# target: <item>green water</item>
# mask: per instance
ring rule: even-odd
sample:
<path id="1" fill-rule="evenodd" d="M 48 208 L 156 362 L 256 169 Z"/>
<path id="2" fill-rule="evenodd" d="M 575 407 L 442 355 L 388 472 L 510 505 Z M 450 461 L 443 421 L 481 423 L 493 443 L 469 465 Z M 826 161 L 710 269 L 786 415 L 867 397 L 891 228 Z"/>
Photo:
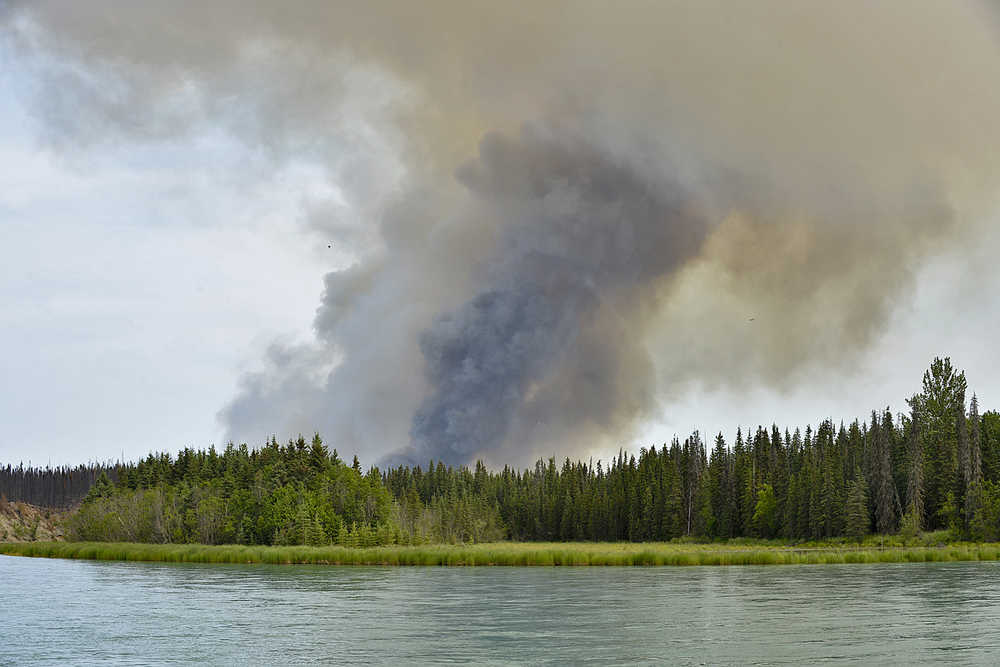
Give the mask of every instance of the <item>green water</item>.
<path id="1" fill-rule="evenodd" d="M 865 664 L 1000 664 L 1000 563 L 678 568 L 388 568 L 364 567 L 189 565 L 71 561 L 0 556 L 0 664 L 158 664 L 176 662 L 261 665 L 314 663 L 419 664 L 431 663 L 532 664 L 764 664 L 826 661 Z"/>

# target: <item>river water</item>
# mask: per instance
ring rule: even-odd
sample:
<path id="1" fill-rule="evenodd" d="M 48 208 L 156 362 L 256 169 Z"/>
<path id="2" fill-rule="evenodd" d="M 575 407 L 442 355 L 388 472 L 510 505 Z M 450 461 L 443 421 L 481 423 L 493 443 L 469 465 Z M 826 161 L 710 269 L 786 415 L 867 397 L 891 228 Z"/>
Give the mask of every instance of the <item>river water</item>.
<path id="1" fill-rule="evenodd" d="M 657 568 L 415 568 L 148 564 L 34 559 L 0 556 L 0 664 L 157 664 L 175 662 L 264 665 L 314 663 L 420 664 L 433 663 L 527 664 L 763 664 L 830 661 L 869 664 L 1000 664 L 1000 563 Z"/>

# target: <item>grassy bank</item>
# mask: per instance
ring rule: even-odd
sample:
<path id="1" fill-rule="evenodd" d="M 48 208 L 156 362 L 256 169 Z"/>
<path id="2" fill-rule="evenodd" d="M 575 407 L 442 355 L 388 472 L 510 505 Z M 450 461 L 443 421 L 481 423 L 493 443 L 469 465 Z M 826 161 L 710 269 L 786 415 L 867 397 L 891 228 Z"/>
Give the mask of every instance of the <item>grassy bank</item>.
<path id="1" fill-rule="evenodd" d="M 0 554 L 26 556 L 102 560 L 214 563 L 260 563 L 283 564 L 438 566 L 664 566 L 820 564 L 970 561 L 1000 560 L 1000 543 L 976 544 L 962 543 L 938 546 L 877 547 L 862 545 L 842 545 L 801 547 L 729 544 L 601 543 L 495 543 L 468 545 L 399 546 L 367 548 L 280 546 L 271 547 L 228 545 L 223 546 L 111 543 L 34 542 L 0 544 Z"/>

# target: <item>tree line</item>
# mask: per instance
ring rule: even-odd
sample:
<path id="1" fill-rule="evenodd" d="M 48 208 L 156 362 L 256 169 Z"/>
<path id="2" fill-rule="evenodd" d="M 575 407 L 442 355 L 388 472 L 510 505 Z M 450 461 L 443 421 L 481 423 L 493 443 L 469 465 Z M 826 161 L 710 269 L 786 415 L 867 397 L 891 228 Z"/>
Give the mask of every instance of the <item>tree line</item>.
<path id="1" fill-rule="evenodd" d="M 510 537 L 519 540 L 665 540 L 687 536 L 718 539 L 738 537 L 812 539 L 948 529 L 956 536 L 982 540 L 1000 540 L 1000 413 L 980 413 L 977 397 L 966 402 L 966 378 L 946 359 L 935 359 L 923 378 L 922 391 L 908 399 L 909 411 L 895 416 L 888 408 L 871 412 L 868 420 L 836 425 L 830 420 L 792 432 L 775 427 L 737 432 L 731 445 L 720 432 L 709 447 L 698 433 L 659 448 L 641 449 L 637 458 L 622 452 L 605 467 L 602 463 L 539 461 L 532 470 L 491 473 L 479 463 L 474 471 L 446 469 L 440 463 L 427 471 L 402 467 L 383 474 L 396 499 L 411 495 L 423 502 L 443 494 L 480 496 L 496 506 Z"/>
<path id="2" fill-rule="evenodd" d="M 229 445 L 222 451 L 185 449 L 176 457 L 160 453 L 119 469 L 117 483 L 102 475 L 88 492 L 79 509 L 68 520 L 67 533 L 72 539 L 94 541 L 324 545 L 365 546 L 443 542 L 492 541 L 505 537 L 495 510 L 475 498 L 442 496 L 416 506 L 393 498 L 377 467 L 363 472 L 356 455 L 351 466 L 341 460 L 336 450 L 330 451 L 317 433 L 309 444 L 301 437 L 281 446 L 274 437 L 260 449 Z"/>
<path id="3" fill-rule="evenodd" d="M 0 468 L 0 497 L 11 502 L 23 502 L 42 507 L 57 509 L 66 509 L 80 502 L 102 474 L 113 480 L 117 480 L 120 463 L 100 463 L 82 464 L 75 467 L 66 466 L 41 468 L 31 466 L 25 467 L 23 463 L 15 467 L 9 464 Z"/>
<path id="4" fill-rule="evenodd" d="M 815 427 L 738 429 L 731 443 L 720 432 L 709 445 L 698 432 L 659 447 L 642 448 L 636 456 L 621 452 L 609 462 L 539 460 L 533 468 L 490 470 L 480 461 L 472 468 L 431 461 L 428 466 L 362 470 L 356 456 L 349 466 L 316 435 L 308 444 L 302 436 L 282 446 L 273 438 L 262 448 L 229 445 L 222 451 L 185 449 L 176 457 L 165 454 L 99 471 L 67 528 L 74 539 L 121 541 L 271 544 L 340 544 L 351 546 L 402 543 L 487 541 L 505 538 L 532 541 L 658 541 L 683 537 L 717 539 L 744 537 L 802 540 L 949 529 L 954 536 L 982 540 L 1000 540 L 1000 413 L 980 413 L 977 397 L 967 400 L 966 376 L 945 359 L 935 359 L 923 378 L 922 391 L 907 399 L 908 411 L 894 415 L 887 407 L 849 424 L 825 420 Z M 21 468 L 21 479 L 59 479 Z"/>

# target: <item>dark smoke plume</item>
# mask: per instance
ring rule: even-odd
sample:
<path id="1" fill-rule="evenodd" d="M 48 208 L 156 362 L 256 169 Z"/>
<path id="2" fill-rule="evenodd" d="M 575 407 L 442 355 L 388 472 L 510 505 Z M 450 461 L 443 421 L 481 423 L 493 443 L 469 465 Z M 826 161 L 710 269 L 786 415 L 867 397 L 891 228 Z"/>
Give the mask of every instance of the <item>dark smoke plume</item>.
<path id="1" fill-rule="evenodd" d="M 635 383 L 629 391 L 651 396 L 653 387 L 643 386 L 643 375 L 621 379 L 622 360 L 641 355 L 642 331 L 620 331 L 622 338 L 601 340 L 597 319 L 613 316 L 630 323 L 648 291 L 698 253 L 710 226 L 696 211 L 691 195 L 676 183 L 651 181 L 632 167 L 585 145 L 564 145 L 555 137 L 528 130 L 516 141 L 492 133 L 482 141 L 479 158 L 459 169 L 459 178 L 476 196 L 481 206 L 493 208 L 498 218 L 506 217 L 496 253 L 487 266 L 487 287 L 453 311 L 438 317 L 420 339 L 431 391 L 416 413 L 411 430 L 413 460 L 465 461 L 501 447 L 514 425 L 516 417 L 536 406 L 558 401 L 565 390 L 582 399 L 544 417 L 568 424 L 589 420 L 610 421 L 624 402 L 620 384 Z"/>

